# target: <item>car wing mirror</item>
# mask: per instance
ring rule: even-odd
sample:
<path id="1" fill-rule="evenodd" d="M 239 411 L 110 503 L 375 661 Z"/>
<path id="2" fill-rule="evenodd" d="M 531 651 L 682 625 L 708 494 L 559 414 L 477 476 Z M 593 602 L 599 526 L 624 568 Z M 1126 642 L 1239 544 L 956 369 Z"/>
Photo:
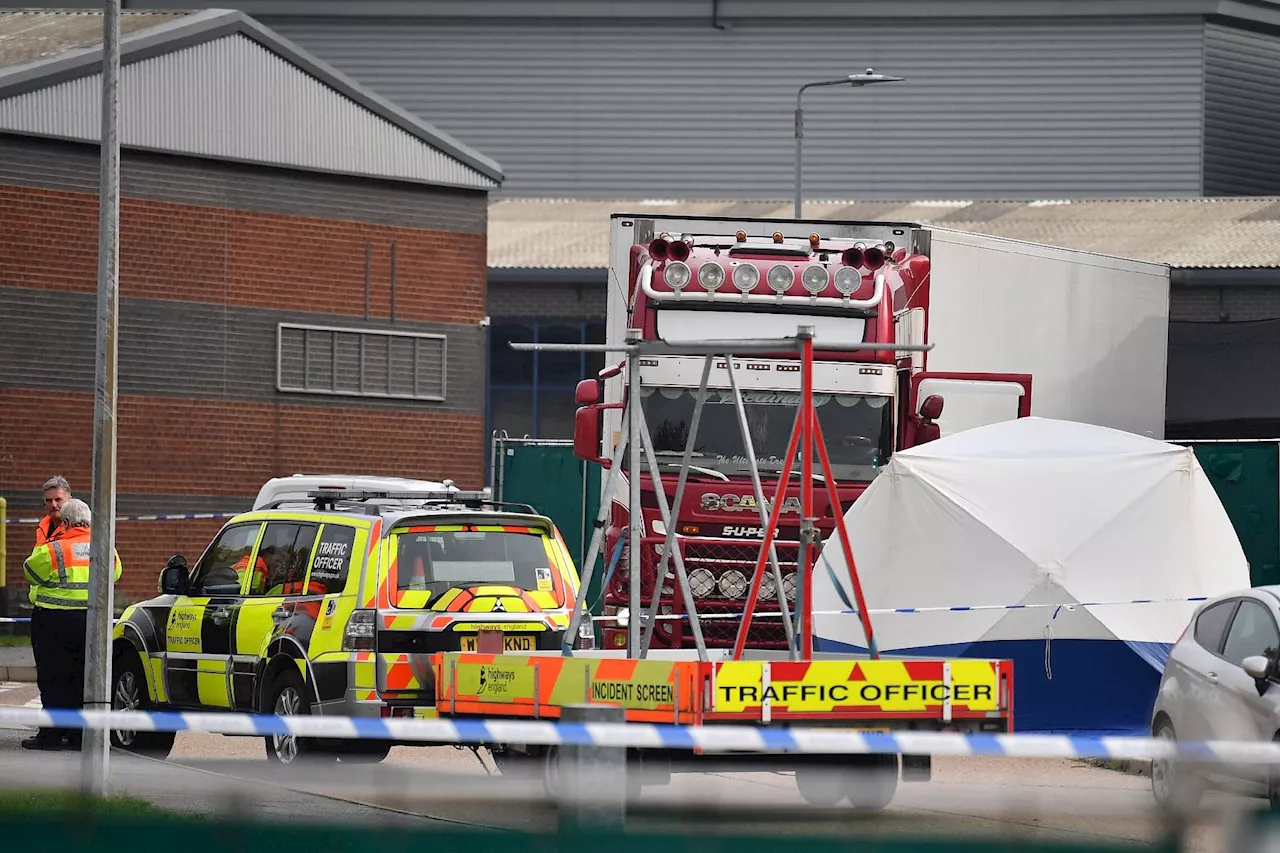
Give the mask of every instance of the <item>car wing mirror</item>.
<path id="1" fill-rule="evenodd" d="M 180 555 L 174 555 L 167 562 L 161 573 L 158 586 L 161 594 L 183 595 L 187 593 L 189 585 L 189 569 L 185 558 Z"/>
<path id="2" fill-rule="evenodd" d="M 1272 667 L 1272 660 L 1265 655 L 1255 655 L 1244 658 L 1242 662 L 1242 667 L 1246 673 L 1255 680 L 1259 695 L 1263 695 L 1269 687 Z"/>

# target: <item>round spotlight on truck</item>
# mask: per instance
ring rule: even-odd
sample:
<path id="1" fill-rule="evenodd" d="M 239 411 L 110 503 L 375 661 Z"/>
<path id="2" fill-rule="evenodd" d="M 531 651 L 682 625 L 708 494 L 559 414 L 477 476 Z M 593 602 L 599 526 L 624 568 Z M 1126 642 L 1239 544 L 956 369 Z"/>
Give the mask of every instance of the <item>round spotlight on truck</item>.
<path id="1" fill-rule="evenodd" d="M 783 589 L 788 601 L 794 602 L 796 597 L 796 574 L 793 572 L 784 575 L 783 580 Z"/>
<path id="2" fill-rule="evenodd" d="M 731 599 L 738 599 L 744 597 L 747 591 L 748 585 L 746 577 L 742 572 L 736 569 L 731 569 L 721 575 L 718 583 L 721 594 L 725 597 Z"/>
<path id="3" fill-rule="evenodd" d="M 712 572 L 704 568 L 698 568 L 689 573 L 690 591 L 695 598 L 705 598 L 711 595 L 716 587 L 716 580 Z"/>
<path id="4" fill-rule="evenodd" d="M 847 267 L 843 267 L 836 271 L 834 278 L 834 282 L 837 289 L 843 296 L 849 296 L 857 290 L 861 283 L 861 275 L 856 268 L 851 266 Z"/>
<path id="5" fill-rule="evenodd" d="M 827 286 L 830 280 L 830 276 L 826 267 L 818 265 L 812 265 L 805 268 L 801 276 L 802 283 L 806 290 L 814 295 L 821 293 Z"/>
<path id="6" fill-rule="evenodd" d="M 759 596 L 761 600 L 775 600 L 777 593 L 777 588 L 771 566 L 765 565 L 765 573 L 761 585 Z"/>
<path id="7" fill-rule="evenodd" d="M 795 278 L 795 272 L 789 264 L 779 263 L 771 267 L 767 275 L 768 286 L 777 293 L 784 293 L 793 285 Z"/>
<path id="8" fill-rule="evenodd" d="M 743 293 L 747 293 L 751 291 L 757 286 L 760 276 L 759 271 L 754 265 L 748 264 L 740 264 L 735 267 L 732 274 L 733 283 L 736 288 Z"/>
<path id="9" fill-rule="evenodd" d="M 687 264 L 679 261 L 673 261 L 666 264 L 663 270 L 666 283 L 674 290 L 681 290 L 691 282 L 692 276 L 690 269 Z"/>
<path id="10" fill-rule="evenodd" d="M 726 276 L 724 269 L 720 264 L 713 262 L 706 262 L 699 268 L 698 275 L 698 281 L 701 286 L 709 292 L 718 290 L 724 284 Z"/>

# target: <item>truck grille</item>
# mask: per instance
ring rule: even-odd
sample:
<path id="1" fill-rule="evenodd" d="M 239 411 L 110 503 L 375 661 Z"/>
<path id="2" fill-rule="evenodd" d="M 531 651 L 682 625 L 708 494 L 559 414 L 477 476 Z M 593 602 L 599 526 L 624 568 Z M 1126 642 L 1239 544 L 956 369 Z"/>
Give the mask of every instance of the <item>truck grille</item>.
<path id="1" fill-rule="evenodd" d="M 741 618 L 721 618 L 743 613 L 753 571 L 760 554 L 760 541 L 692 538 L 680 538 L 677 542 L 682 551 L 705 641 L 710 648 L 733 647 Z M 786 648 L 786 637 L 781 616 L 760 616 L 764 612 L 777 612 L 779 607 L 771 569 L 766 561 L 766 575 L 748 636 L 748 646 L 756 648 Z M 660 647 L 694 647 L 693 635 L 688 620 L 660 620 L 653 644 Z M 651 599 L 654 579 L 658 570 L 660 549 L 664 543 L 663 537 L 648 537 L 643 540 L 643 562 L 642 587 L 646 601 Z M 776 542 L 789 607 L 794 605 L 798 542 Z M 661 599 L 661 614 L 672 615 L 684 614 L 683 596 L 676 581 L 674 563 L 669 563 L 669 572 Z M 628 588 L 624 573 L 618 573 L 611 589 L 615 603 L 625 602 Z"/>

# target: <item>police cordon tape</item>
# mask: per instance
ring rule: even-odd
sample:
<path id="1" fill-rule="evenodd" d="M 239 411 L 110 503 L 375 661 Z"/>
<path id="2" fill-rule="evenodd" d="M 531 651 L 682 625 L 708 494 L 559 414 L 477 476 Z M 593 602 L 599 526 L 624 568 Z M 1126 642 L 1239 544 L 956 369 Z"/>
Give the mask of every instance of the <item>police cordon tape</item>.
<path id="1" fill-rule="evenodd" d="M 196 732 L 265 737 L 273 735 L 347 739 L 376 739 L 439 744 L 512 744 L 632 747 L 691 751 L 697 749 L 816 754 L 889 754 L 1047 758 L 1086 758 L 1128 760 L 1177 759 L 1195 762 L 1280 763 L 1280 742 L 1217 741 L 1211 742 L 1181 742 L 1149 737 L 1094 737 L 1042 734 L 965 734 L 949 732 L 901 732 L 894 734 L 811 727 L 805 728 L 757 727 L 740 725 L 680 726 L 667 724 L 581 723 L 495 719 L 396 719 L 306 716 L 278 716 L 232 713 L 52 710 L 14 707 L 0 709 L 0 724 L 103 730 Z"/>
<path id="2" fill-rule="evenodd" d="M 116 521 L 165 521 L 188 520 L 229 519 L 244 512 L 191 513 L 140 515 L 116 515 Z M 7 518 L 2 521 L 6 524 L 36 524 L 42 521 L 42 517 L 24 517 L 22 518 Z"/>
<path id="3" fill-rule="evenodd" d="M 1208 601 L 1209 596 L 1194 597 L 1159 599 L 1137 599 L 1116 601 L 1086 602 L 1031 603 L 1005 605 L 975 605 L 868 609 L 868 615 L 878 615 L 959 612 L 1058 608 L 1072 612 L 1081 607 L 1099 607 Z M 698 614 L 700 621 L 719 619 L 741 619 L 746 613 L 740 612 Z M 857 615 L 857 611 L 845 609 L 812 611 L 814 616 L 837 615 Z M 663 614 L 653 617 L 657 620 L 689 620 L 689 614 Z M 753 618 L 782 616 L 781 611 L 758 611 L 753 614 Z M 591 620 L 601 622 L 618 621 L 619 616 L 592 615 Z"/>

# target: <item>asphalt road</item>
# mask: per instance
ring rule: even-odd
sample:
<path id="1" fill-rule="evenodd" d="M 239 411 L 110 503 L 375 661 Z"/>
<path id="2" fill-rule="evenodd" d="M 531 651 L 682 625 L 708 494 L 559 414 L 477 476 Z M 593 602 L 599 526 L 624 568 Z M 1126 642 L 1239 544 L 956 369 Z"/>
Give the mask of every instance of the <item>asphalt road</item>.
<path id="1" fill-rule="evenodd" d="M 1131 842 L 1139 848 L 1157 842 L 1168 828 L 1154 808 L 1149 779 L 1072 761 L 945 757 L 935 760 L 933 781 L 901 784 L 893 805 L 881 813 L 858 813 L 847 807 L 821 811 L 805 805 L 788 773 L 677 774 L 669 786 L 648 788 L 629 808 L 629 828 L 709 831 L 720 828 L 753 834 L 838 833 L 844 837 L 927 836 L 1052 840 L 1086 843 Z M 112 757 L 113 787 L 177 811 L 241 814 L 258 818 L 351 822 L 370 821 L 448 822 L 515 830 L 555 830 L 557 812 L 536 781 L 514 779 L 497 774 L 487 753 L 449 747 L 396 747 L 385 762 L 374 766 L 337 764 L 302 771 L 267 763 L 262 740 L 182 733 L 169 760 L 162 763 L 115 752 Z M 17 746 L 30 730 L 0 729 L 0 787 L 12 784 L 70 787 L 77 784 L 79 753 L 32 753 Z M 1213 794 L 1187 837 L 1186 851 L 1213 853 L 1225 849 L 1229 822 L 1262 802 Z M 38 701 L 34 685 L 0 685 L 0 704 L 21 705 Z"/>

